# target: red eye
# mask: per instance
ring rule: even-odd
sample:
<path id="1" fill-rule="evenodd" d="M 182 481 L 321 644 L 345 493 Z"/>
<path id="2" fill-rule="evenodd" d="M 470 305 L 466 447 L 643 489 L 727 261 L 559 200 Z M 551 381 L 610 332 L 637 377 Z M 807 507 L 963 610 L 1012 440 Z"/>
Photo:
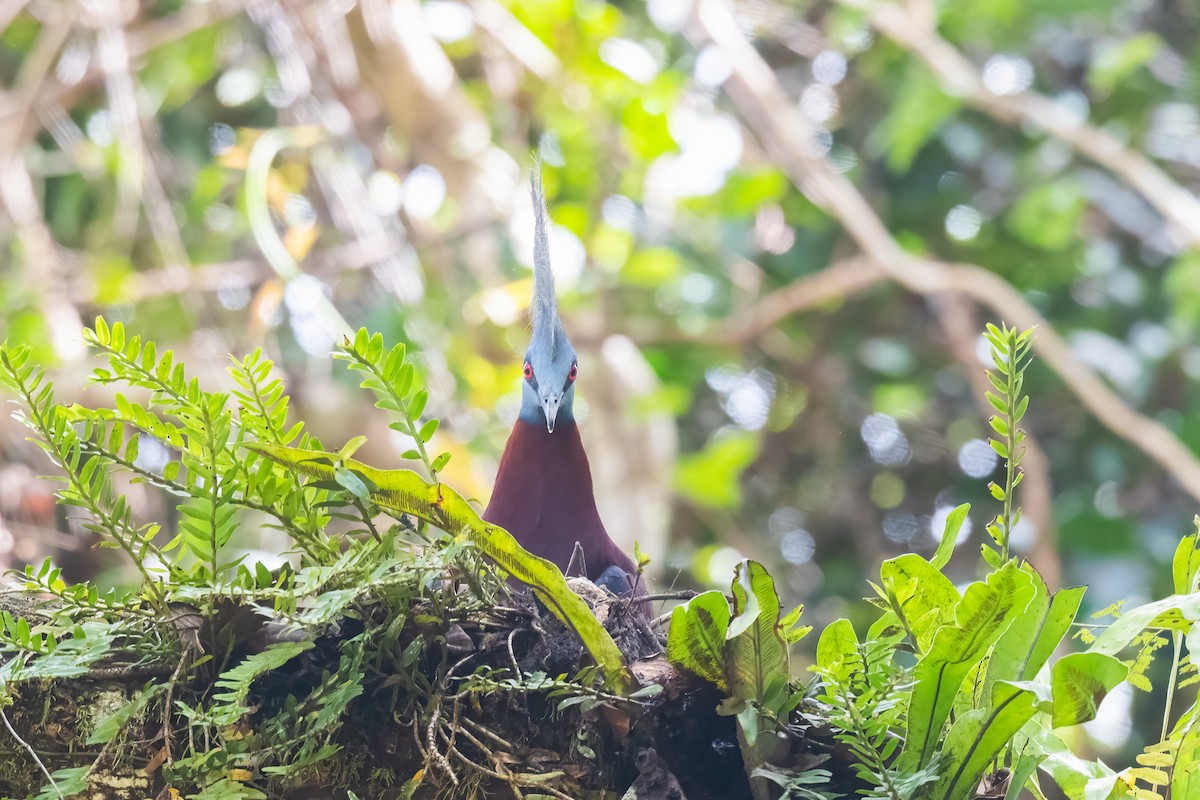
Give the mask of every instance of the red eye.
<path id="1" fill-rule="evenodd" d="M 525 362 L 523 369 L 523 375 L 525 380 L 532 380 L 533 376 L 533 369 L 529 362 Z"/>
<path id="2" fill-rule="evenodd" d="M 573 364 L 569 371 L 568 376 L 568 381 L 574 382 L 578 375 L 578 369 L 577 365 Z"/>

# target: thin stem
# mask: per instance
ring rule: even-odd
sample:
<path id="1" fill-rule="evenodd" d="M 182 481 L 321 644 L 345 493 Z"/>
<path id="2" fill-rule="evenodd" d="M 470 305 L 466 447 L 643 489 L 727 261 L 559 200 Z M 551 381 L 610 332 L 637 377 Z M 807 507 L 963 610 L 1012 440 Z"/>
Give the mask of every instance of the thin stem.
<path id="1" fill-rule="evenodd" d="M 217 581 L 219 569 L 218 549 L 220 544 L 218 519 L 221 504 L 218 489 L 218 456 L 215 433 L 207 402 L 202 401 L 203 407 L 203 422 L 206 435 L 206 443 L 209 453 L 209 468 L 212 474 L 206 481 L 209 498 L 209 543 L 210 571 L 211 580 Z"/>
<path id="2" fill-rule="evenodd" d="M 1174 652 L 1171 672 L 1168 685 L 1163 714 L 1160 741 L 1165 741 L 1168 735 L 1173 699 L 1176 687 L 1181 655 L 1182 633 L 1174 630 L 1173 637 L 1173 644 Z"/>
<path id="3" fill-rule="evenodd" d="M 1008 383 L 1006 395 L 1007 450 L 1008 454 L 1006 461 L 1006 485 L 1005 489 L 1003 533 L 1001 544 L 1001 564 L 1009 560 L 1009 545 L 1012 527 L 1012 496 L 1016 471 L 1017 450 L 1018 446 L 1014 407 L 1018 401 L 1016 389 L 1016 379 L 1018 372 L 1017 356 L 1018 348 L 1015 328 L 1007 337 Z"/>

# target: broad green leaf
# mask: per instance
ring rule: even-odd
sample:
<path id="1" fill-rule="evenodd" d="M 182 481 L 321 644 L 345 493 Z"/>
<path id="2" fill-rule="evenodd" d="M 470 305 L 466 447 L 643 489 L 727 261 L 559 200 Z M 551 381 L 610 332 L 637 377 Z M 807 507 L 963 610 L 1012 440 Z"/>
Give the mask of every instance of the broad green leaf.
<path id="1" fill-rule="evenodd" d="M 668 660 L 711 682 L 724 692 L 728 691 L 724 660 L 726 635 L 731 615 L 727 600 L 721 592 L 713 590 L 699 594 L 673 610 L 669 629 L 666 653 Z"/>
<path id="2" fill-rule="evenodd" d="M 780 625 L 780 605 L 773 580 L 763 565 L 751 560 L 743 560 L 736 568 L 732 588 L 734 599 L 734 615 L 730 622 L 726 637 L 725 660 L 730 692 L 736 700 L 756 702 L 771 710 L 777 710 L 786 698 L 786 685 L 790 678 L 788 653 Z"/>
<path id="3" fill-rule="evenodd" d="M 370 498 L 369 490 L 362 480 L 350 470 L 340 465 L 334 467 L 333 475 L 335 482 L 362 503 L 369 502 Z"/>
<path id="4" fill-rule="evenodd" d="M 1194 622 L 1200 619 L 1200 592 L 1184 595 L 1177 594 L 1124 611 L 1097 639 L 1089 648 L 1089 652 L 1117 655 L 1148 627 L 1161 627 L 1186 633 L 1190 631 Z"/>
<path id="5" fill-rule="evenodd" d="M 1129 796 L 1122 791 L 1123 784 L 1117 774 L 1100 760 L 1084 760 L 1073 754 L 1067 746 L 1059 740 L 1062 749 L 1050 753 L 1039 767 L 1049 774 L 1070 800 L 1110 800 Z"/>
<path id="6" fill-rule="evenodd" d="M 380 470 L 349 458 L 345 464 L 372 484 L 371 500 L 381 508 L 396 513 L 413 515 L 451 534 L 467 536 L 477 548 L 513 577 L 530 586 L 541 601 L 566 625 L 575 631 L 597 664 L 603 669 L 606 682 L 613 687 L 632 688 L 633 681 L 618 647 L 584 601 L 570 589 L 557 565 L 527 552 L 508 531 L 482 520 L 472 506 L 457 492 L 444 484 L 429 484 L 412 470 Z M 291 448 L 261 443 L 243 443 L 246 448 L 309 476 L 329 481 L 334 475 L 335 454 Z"/>
<path id="7" fill-rule="evenodd" d="M 884 561 L 880 569 L 881 582 L 885 591 L 897 601 L 908 625 L 916 636 L 921 653 L 927 652 L 937 631 L 942 625 L 953 621 L 955 608 L 962 598 L 951 581 L 932 564 L 917 554 L 905 554 L 898 557 Z M 888 628 L 899 624 L 899 616 L 893 611 L 887 611 L 873 624 L 868 637 L 874 639 Z"/>
<path id="8" fill-rule="evenodd" d="M 998 641 L 989 659 L 981 697 L 991 697 L 991 686 L 1000 680 L 1015 681 L 1031 681 L 1054 652 L 1074 621 L 1086 587 L 1070 587 L 1059 591 L 1050 596 L 1043 580 L 1032 568 L 1024 567 L 1023 571 L 1030 577 L 1035 593 L 1024 613 L 1014 622 Z"/>
<path id="9" fill-rule="evenodd" d="M 817 664 L 815 668 L 824 670 L 833 668 L 851 658 L 858 658 L 858 641 L 851 622 L 847 619 L 838 619 L 826 627 L 819 637 L 817 649 Z"/>
<path id="10" fill-rule="evenodd" d="M 1018 753 L 1011 773 L 1009 789 L 1005 796 L 1004 800 L 1016 800 L 1023 796 L 1022 792 L 1025 786 L 1045 757 L 1040 751 L 1026 752 L 1017 748 Z"/>
<path id="11" fill-rule="evenodd" d="M 1051 682 L 1053 694 L 1053 727 L 1060 727 L 1089 721 L 1095 718 L 1097 708 L 1107 693 L 1124 680 L 1128 672 L 1128 667 L 1114 657 L 1094 652 L 1071 653 L 1058 660 L 1051 668 Z"/>
<path id="12" fill-rule="evenodd" d="M 993 686 L 988 706 L 976 708 L 958 717 L 950 728 L 942 745 L 942 770 L 930 796 L 938 798 L 954 798 L 970 796 L 991 763 L 1038 709 L 1038 698 L 1034 691 L 1002 680 Z"/>
<path id="13" fill-rule="evenodd" d="M 772 718 L 780 713 L 788 697 L 787 688 L 790 677 L 787 648 L 780 625 L 780 605 L 773 580 L 763 565 L 751 560 L 743 560 L 736 568 L 732 588 L 734 611 L 725 645 L 725 668 L 731 697 L 718 709 L 723 713 L 736 713 L 744 763 L 747 773 L 776 758 L 785 743 L 773 733 L 776 723 Z M 756 800 L 764 800 L 770 796 L 762 781 L 753 780 L 752 792 Z"/>
<path id="14" fill-rule="evenodd" d="M 1033 597 L 1032 581 L 1011 562 L 989 575 L 985 582 L 972 583 L 954 611 L 954 622 L 943 626 L 936 631 L 931 646 L 914 669 L 915 683 L 910 702 L 905 744 L 897 763 L 899 769 L 920 769 L 928 764 L 965 677 L 986 654 L 991 646 L 1024 611 Z"/>
<path id="15" fill-rule="evenodd" d="M 89 789 L 88 776 L 91 770 L 90 766 L 57 769 L 52 772 L 53 783 L 48 783 L 42 787 L 34 800 L 60 800 L 81 795 Z"/>

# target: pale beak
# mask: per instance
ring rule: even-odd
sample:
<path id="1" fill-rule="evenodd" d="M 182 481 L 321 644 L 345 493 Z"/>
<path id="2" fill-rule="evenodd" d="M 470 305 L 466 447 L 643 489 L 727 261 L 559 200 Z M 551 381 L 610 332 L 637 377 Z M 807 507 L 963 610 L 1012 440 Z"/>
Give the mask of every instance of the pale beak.
<path id="1" fill-rule="evenodd" d="M 561 398 L 561 394 L 555 393 L 542 397 L 542 405 L 547 424 L 547 429 L 549 433 L 553 433 L 557 415 L 560 406 Z"/>

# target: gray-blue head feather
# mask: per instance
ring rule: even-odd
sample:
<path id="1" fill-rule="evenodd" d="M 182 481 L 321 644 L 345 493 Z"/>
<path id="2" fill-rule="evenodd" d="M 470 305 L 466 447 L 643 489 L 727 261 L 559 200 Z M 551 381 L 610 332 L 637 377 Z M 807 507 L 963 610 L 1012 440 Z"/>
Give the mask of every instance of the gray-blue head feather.
<path id="1" fill-rule="evenodd" d="M 535 221 L 534 250 L 534 281 L 531 307 L 532 327 L 531 342 L 525 354 L 521 419 L 532 423 L 545 424 L 552 433 L 557 423 L 573 419 L 574 384 L 578 371 L 575 351 L 567 338 L 559 317 L 553 275 L 550 262 L 547 212 L 542 190 L 540 168 L 535 168 L 531 180 L 531 190 Z"/>

